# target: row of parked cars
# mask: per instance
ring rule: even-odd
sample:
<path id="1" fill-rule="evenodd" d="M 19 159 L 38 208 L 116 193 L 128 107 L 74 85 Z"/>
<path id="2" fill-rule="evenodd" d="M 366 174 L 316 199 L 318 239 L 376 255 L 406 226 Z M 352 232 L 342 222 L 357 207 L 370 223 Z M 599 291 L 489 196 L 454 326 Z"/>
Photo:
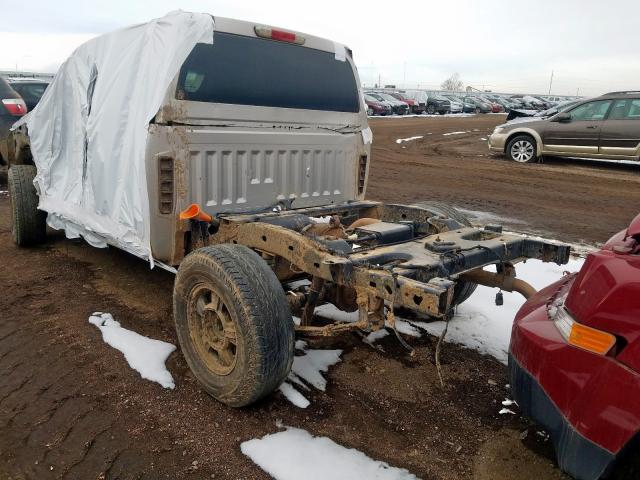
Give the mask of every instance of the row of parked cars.
<path id="1" fill-rule="evenodd" d="M 544 97 L 529 95 L 506 95 L 487 93 L 466 94 L 460 93 L 413 90 L 400 90 L 378 89 L 376 90 L 365 90 L 364 97 L 369 116 L 376 115 L 435 114 L 464 113 L 489 113 L 534 112 L 547 110 L 566 100 L 564 97 Z"/>
<path id="2" fill-rule="evenodd" d="M 0 165 L 6 164 L 9 157 L 14 147 L 9 140 L 9 131 L 12 125 L 21 117 L 34 108 L 44 93 L 49 83 L 48 81 L 34 78 L 13 77 L 5 78 L 0 77 Z"/>

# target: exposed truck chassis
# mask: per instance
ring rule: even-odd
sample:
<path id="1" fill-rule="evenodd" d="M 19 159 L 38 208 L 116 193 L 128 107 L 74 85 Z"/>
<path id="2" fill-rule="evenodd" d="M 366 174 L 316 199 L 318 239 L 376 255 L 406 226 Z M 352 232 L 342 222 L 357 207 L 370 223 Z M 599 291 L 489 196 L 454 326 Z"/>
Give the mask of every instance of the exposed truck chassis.
<path id="1" fill-rule="evenodd" d="M 513 264 L 531 258 L 564 265 L 569 259 L 570 247 L 503 233 L 501 226 L 488 226 L 483 229 L 467 226 L 445 214 L 435 214 L 429 204 L 408 206 L 365 201 L 356 201 L 339 205 L 253 214 L 221 215 L 214 222 L 213 235 L 205 234 L 187 243 L 194 249 L 201 244 L 231 243 L 244 245 L 260 253 L 282 282 L 302 277 L 312 278 L 306 293 L 288 291 L 288 298 L 293 311 L 302 310 L 300 325 L 295 326 L 298 335 L 329 336 L 353 329 L 376 330 L 387 324 L 395 327 L 394 307 L 403 307 L 431 317 L 442 318 L 450 314 L 455 303 L 455 287 L 458 282 L 479 283 L 521 293 L 527 297 L 535 290 L 523 281 L 516 279 Z M 343 241 L 336 245 L 335 229 L 348 229 L 361 218 L 412 226 L 412 239 L 380 245 L 361 245 L 361 239 L 346 240 L 352 250 L 346 249 Z M 358 321 L 353 323 L 332 323 L 320 326 L 312 325 L 313 309 L 320 301 L 331 302 L 343 310 L 359 312 Z M 331 225 L 310 224 L 303 219 L 332 216 Z M 496 263 L 498 273 L 485 272 L 482 267 Z"/>

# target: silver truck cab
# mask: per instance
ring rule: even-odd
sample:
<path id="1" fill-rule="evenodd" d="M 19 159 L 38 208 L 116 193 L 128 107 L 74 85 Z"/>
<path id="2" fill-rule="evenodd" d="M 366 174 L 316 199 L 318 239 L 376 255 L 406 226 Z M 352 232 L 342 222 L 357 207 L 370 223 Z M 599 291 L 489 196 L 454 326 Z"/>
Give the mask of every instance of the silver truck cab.
<path id="1" fill-rule="evenodd" d="M 151 245 L 154 258 L 176 266 L 182 258 L 185 223 L 178 220 L 178 213 L 191 204 L 198 204 L 207 214 L 254 212 L 272 208 L 281 204 L 293 209 L 341 203 L 364 198 L 371 139 L 358 76 L 350 50 L 329 40 L 242 21 L 215 17 L 214 44 L 197 44 L 167 90 L 164 103 L 150 127 L 146 155 L 151 227 Z"/>

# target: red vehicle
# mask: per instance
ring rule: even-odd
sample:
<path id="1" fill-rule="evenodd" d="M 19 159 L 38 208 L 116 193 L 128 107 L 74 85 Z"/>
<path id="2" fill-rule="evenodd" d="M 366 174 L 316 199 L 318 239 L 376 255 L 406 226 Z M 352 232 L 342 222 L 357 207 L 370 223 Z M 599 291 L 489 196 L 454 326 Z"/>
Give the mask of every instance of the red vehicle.
<path id="1" fill-rule="evenodd" d="M 523 413 L 541 424 L 551 435 L 559 466 L 574 477 L 581 480 L 595 480 L 610 473 L 619 459 L 634 445 L 640 431 L 640 214 L 627 228 L 614 236 L 598 251 L 589 255 L 578 273 L 567 276 L 537 293 L 526 302 L 515 317 L 509 355 L 509 364 L 513 394 Z"/>
<path id="2" fill-rule="evenodd" d="M 400 93 L 396 92 L 391 92 L 388 94 L 399 100 L 406 103 L 409 107 L 409 112 L 412 113 L 420 113 L 422 112 L 417 112 L 418 108 L 415 101 L 404 96 Z"/>
<path id="3" fill-rule="evenodd" d="M 504 107 L 497 103 L 493 102 L 491 104 L 492 109 L 492 113 L 503 113 L 504 111 Z"/>
<path id="4" fill-rule="evenodd" d="M 384 103 L 366 94 L 364 96 L 365 102 L 368 108 L 372 110 L 373 115 L 390 115 L 393 113 L 392 108 L 389 104 Z"/>

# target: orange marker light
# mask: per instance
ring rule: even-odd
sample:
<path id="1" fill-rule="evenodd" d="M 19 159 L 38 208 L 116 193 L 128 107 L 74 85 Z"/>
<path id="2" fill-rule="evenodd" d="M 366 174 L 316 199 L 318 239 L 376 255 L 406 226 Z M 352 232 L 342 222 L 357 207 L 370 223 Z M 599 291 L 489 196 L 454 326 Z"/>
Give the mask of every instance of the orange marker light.
<path id="1" fill-rule="evenodd" d="M 182 220 L 197 220 L 207 222 L 212 222 L 212 216 L 202 211 L 198 204 L 190 204 L 186 209 L 179 213 L 179 218 Z"/>
<path id="2" fill-rule="evenodd" d="M 587 326 L 575 323 L 572 326 L 568 341 L 572 345 L 582 348 L 601 355 L 604 355 L 612 348 L 616 341 L 616 337 L 608 333 L 597 330 Z"/>

